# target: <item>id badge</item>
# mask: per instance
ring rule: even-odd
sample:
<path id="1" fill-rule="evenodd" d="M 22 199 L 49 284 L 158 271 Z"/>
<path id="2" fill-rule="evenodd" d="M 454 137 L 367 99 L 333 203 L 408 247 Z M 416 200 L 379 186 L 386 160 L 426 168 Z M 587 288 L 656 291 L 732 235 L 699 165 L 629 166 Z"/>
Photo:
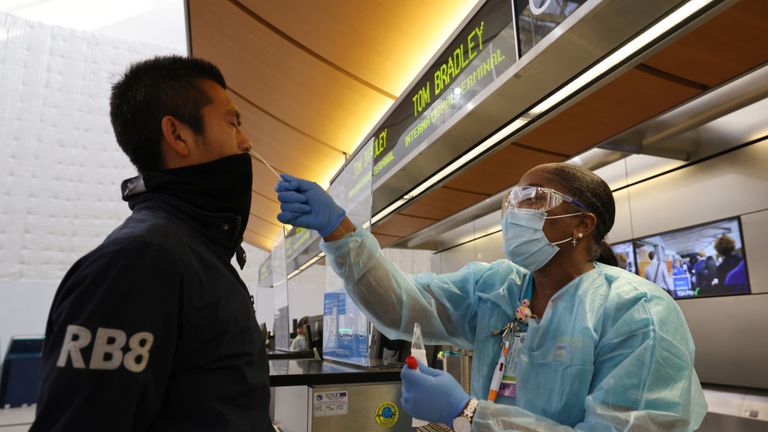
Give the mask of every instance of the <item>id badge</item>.
<path id="1" fill-rule="evenodd" d="M 505 366 L 498 394 L 507 397 L 512 398 L 516 398 L 517 368 L 517 359 L 520 347 L 525 339 L 525 333 L 515 333 L 512 346 L 508 354 L 505 362 Z"/>

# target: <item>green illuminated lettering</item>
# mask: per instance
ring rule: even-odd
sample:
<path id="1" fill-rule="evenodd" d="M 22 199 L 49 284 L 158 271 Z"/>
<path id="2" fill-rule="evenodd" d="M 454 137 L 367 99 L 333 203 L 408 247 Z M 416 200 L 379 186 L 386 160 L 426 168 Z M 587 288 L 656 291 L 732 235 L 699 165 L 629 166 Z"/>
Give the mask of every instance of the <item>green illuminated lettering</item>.
<path id="1" fill-rule="evenodd" d="M 467 40 L 468 49 L 469 55 L 469 59 L 472 60 L 483 48 L 483 37 L 482 37 L 484 26 L 484 22 L 481 22 L 480 26 L 475 28 L 475 30 L 468 35 Z M 473 36 L 477 37 L 478 50 L 472 50 L 475 44 L 473 41 Z"/>
<path id="2" fill-rule="evenodd" d="M 467 38 L 467 48 L 469 55 L 469 59 L 468 61 L 473 59 L 477 56 L 477 51 L 473 50 L 474 44 L 472 36 L 475 32 L 477 30 L 472 30 L 474 31 L 470 33 Z"/>
<path id="3" fill-rule="evenodd" d="M 383 147 L 386 148 L 387 144 L 387 134 L 388 130 L 386 129 L 385 129 L 380 133 L 379 138 L 380 142 L 383 142 Z"/>
<path id="4" fill-rule="evenodd" d="M 387 155 L 374 166 L 373 173 L 375 175 L 387 166 L 394 158 L 394 156 L 392 151 L 390 151 Z"/>
<path id="5" fill-rule="evenodd" d="M 485 61 L 482 65 L 482 76 L 484 76 L 491 71 L 492 63 L 492 57 L 489 57 L 489 59 Z"/>
<path id="6" fill-rule="evenodd" d="M 462 94 L 466 93 L 469 89 L 470 88 L 472 87 L 473 83 L 471 80 L 473 75 L 469 75 L 461 84 L 460 86 Z"/>
<path id="7" fill-rule="evenodd" d="M 450 79 L 448 75 L 448 68 L 447 64 L 443 64 L 440 69 L 441 71 L 441 77 L 442 81 L 441 86 L 445 88 L 450 81 Z"/>
<path id="8" fill-rule="evenodd" d="M 430 115 L 425 116 L 405 137 L 405 145 L 407 146 L 421 134 L 425 130 L 431 125 L 431 112 Z"/>
<path id="9" fill-rule="evenodd" d="M 462 44 L 461 46 L 454 51 L 454 60 L 455 64 L 459 65 L 459 69 L 462 70 L 465 68 L 469 61 L 470 60 L 465 60 L 464 55 L 464 45 Z"/>
<path id="10" fill-rule="evenodd" d="M 425 86 L 420 89 L 413 97 L 414 107 L 414 116 L 417 117 L 430 101 L 430 84 L 428 81 Z"/>
<path id="11" fill-rule="evenodd" d="M 387 145 L 386 139 L 387 133 L 387 129 L 384 129 L 374 141 L 374 156 L 377 156 L 386 149 Z"/>
<path id="12" fill-rule="evenodd" d="M 498 49 L 491 54 L 491 55 L 486 61 L 476 66 L 474 70 L 461 82 L 459 86 L 462 94 L 468 92 L 473 87 L 474 87 L 478 80 L 482 78 L 490 71 L 492 67 L 500 63 L 506 59 L 505 55 Z"/>
<path id="13" fill-rule="evenodd" d="M 448 77 L 447 78 L 445 85 L 447 85 L 450 81 L 457 73 L 452 57 L 449 57 L 446 65 L 447 65 L 446 69 Z"/>
<path id="14" fill-rule="evenodd" d="M 485 21 L 481 22 L 480 27 L 476 27 L 476 33 L 478 37 L 479 45 L 479 50 L 483 50 L 483 34 L 484 26 L 484 22 Z"/>
<path id="15" fill-rule="evenodd" d="M 446 64 L 442 64 L 438 70 L 434 73 L 434 79 L 435 95 L 438 95 L 449 81 L 449 79 L 447 76 L 447 68 Z"/>
<path id="16" fill-rule="evenodd" d="M 495 51 L 493 55 L 495 58 L 494 63 L 494 67 L 497 63 L 498 64 L 505 59 L 505 56 L 501 53 L 500 49 L 497 49 L 496 52 Z"/>

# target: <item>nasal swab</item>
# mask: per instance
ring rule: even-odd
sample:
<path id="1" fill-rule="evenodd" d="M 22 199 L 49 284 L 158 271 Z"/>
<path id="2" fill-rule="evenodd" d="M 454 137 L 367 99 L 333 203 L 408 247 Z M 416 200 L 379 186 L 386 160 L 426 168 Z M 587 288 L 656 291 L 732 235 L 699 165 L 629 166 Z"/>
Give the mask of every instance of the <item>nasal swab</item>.
<path id="1" fill-rule="evenodd" d="M 257 158 L 276 176 L 278 180 L 282 180 L 282 179 L 278 172 L 263 158 L 251 147 L 248 151 L 251 156 Z M 283 231 L 284 238 L 288 229 L 286 225 L 282 225 Z"/>
<path id="2" fill-rule="evenodd" d="M 277 180 L 282 180 L 278 172 L 263 158 L 252 148 L 250 149 L 249 150 L 249 154 L 254 157 L 258 159 L 267 166 L 267 168 L 279 179 Z"/>

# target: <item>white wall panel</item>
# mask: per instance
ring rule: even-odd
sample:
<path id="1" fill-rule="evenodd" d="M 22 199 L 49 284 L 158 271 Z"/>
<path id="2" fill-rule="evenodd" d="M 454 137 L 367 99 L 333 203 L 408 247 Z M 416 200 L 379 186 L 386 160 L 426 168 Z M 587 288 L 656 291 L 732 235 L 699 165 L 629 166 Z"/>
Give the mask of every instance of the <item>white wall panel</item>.
<path id="1" fill-rule="evenodd" d="M 433 271 L 437 273 L 445 273 L 454 272 L 462 268 L 468 263 L 472 261 L 476 261 L 476 253 L 475 242 L 468 242 L 446 250 L 438 254 L 439 260 L 438 258 L 439 267 Z"/>
<path id="2" fill-rule="evenodd" d="M 768 209 L 768 141 L 764 141 L 745 148 L 639 184 L 630 188 L 631 219 L 634 237 L 639 237 L 724 218 Z"/>
<path id="3" fill-rule="evenodd" d="M 121 199 L 119 186 L 122 179 L 135 175 L 135 171 L 116 143 L 108 116 L 110 87 L 131 62 L 173 52 L 162 47 L 36 23 L 9 15 L 0 14 L 0 115 L 0 224 L 0 281 L 37 280 L 58 281 L 75 260 L 93 248 L 130 213 L 127 206 Z"/>
<path id="4" fill-rule="evenodd" d="M 383 250 L 384 255 L 394 263 L 401 270 L 406 273 L 414 274 L 432 271 L 432 266 L 431 259 L 432 253 L 431 251 L 388 248 Z"/>
<path id="5" fill-rule="evenodd" d="M 631 193 L 629 189 L 623 189 L 613 194 L 615 202 L 615 219 L 613 228 L 607 235 L 607 241 L 610 243 L 616 243 L 633 238 L 632 227 L 631 221 L 632 217 L 630 210 L 630 201 Z"/>
<path id="6" fill-rule="evenodd" d="M 503 236 L 501 232 L 497 232 L 491 235 L 478 239 L 475 243 L 475 260 L 483 262 L 492 262 L 501 259 L 506 258 L 503 248 Z"/>
<path id="7" fill-rule="evenodd" d="M 768 359 L 768 313 L 768 294 L 759 294 L 680 300 L 678 303 L 690 328 L 696 348 L 695 367 L 701 381 L 705 383 L 768 389 L 768 374 L 764 368 Z M 724 310 L 731 317 L 720 318 Z"/>
<path id="8" fill-rule="evenodd" d="M 747 258 L 747 269 L 749 274 L 750 284 L 753 293 L 768 293 L 768 254 L 768 211 L 764 211 L 741 216 L 744 241 L 744 248 Z M 765 360 L 768 361 L 768 355 Z"/>

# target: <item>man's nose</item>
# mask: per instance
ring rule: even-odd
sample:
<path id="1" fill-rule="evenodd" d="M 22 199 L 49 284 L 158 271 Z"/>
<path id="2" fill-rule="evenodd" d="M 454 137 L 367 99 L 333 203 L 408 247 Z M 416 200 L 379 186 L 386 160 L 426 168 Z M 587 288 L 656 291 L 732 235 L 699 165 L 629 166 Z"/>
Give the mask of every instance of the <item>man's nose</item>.
<path id="1" fill-rule="evenodd" d="M 252 148 L 252 144 L 250 140 L 246 134 L 239 129 L 238 128 L 237 142 L 238 148 L 242 150 L 247 152 L 248 151 Z"/>

